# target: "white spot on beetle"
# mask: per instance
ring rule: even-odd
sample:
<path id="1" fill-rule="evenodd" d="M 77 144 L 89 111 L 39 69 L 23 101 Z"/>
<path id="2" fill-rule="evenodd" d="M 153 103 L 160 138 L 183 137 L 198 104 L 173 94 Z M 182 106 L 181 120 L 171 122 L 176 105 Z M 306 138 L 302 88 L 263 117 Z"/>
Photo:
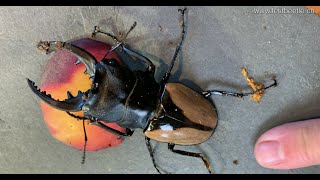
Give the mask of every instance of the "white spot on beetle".
<path id="1" fill-rule="evenodd" d="M 168 138 L 170 136 L 167 134 L 161 134 L 162 137 Z"/>
<path id="2" fill-rule="evenodd" d="M 163 130 L 172 131 L 173 129 L 173 127 L 167 124 L 165 125 L 160 126 L 160 129 Z"/>
<path id="3" fill-rule="evenodd" d="M 134 110 L 135 114 L 136 114 L 141 117 L 143 117 L 147 115 L 149 113 L 147 111 L 139 110 Z"/>

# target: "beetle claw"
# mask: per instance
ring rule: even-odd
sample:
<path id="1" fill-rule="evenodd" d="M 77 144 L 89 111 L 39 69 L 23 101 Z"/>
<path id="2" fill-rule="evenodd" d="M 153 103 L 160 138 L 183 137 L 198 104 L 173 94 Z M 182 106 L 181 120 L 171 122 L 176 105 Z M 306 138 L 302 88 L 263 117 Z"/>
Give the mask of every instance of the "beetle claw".
<path id="1" fill-rule="evenodd" d="M 45 54 L 49 54 L 55 51 L 63 49 L 68 51 L 75 55 L 78 58 L 75 64 L 79 64 L 81 62 L 85 65 L 86 69 L 86 71 L 85 73 L 90 75 L 90 77 L 93 77 L 95 74 L 95 66 L 98 62 L 93 55 L 88 52 L 85 50 L 75 45 L 71 44 L 67 42 L 57 41 L 40 41 L 37 46 L 38 49 L 47 53 Z"/>
<path id="2" fill-rule="evenodd" d="M 61 101 L 52 98 L 51 95 L 46 93 L 46 91 L 42 91 L 34 84 L 36 83 L 27 78 L 27 83 L 28 81 L 29 86 L 34 93 L 45 102 L 49 105 L 55 108 L 60 110 L 73 112 L 76 111 L 81 111 L 82 109 L 82 107 L 85 101 L 82 97 L 86 94 L 78 90 L 78 93 L 76 97 L 73 97 L 71 93 L 69 91 L 67 92 L 68 96 L 68 99 Z"/>
<path id="3" fill-rule="evenodd" d="M 74 97 L 69 90 L 68 92 L 67 90 L 68 99 L 74 98 Z"/>

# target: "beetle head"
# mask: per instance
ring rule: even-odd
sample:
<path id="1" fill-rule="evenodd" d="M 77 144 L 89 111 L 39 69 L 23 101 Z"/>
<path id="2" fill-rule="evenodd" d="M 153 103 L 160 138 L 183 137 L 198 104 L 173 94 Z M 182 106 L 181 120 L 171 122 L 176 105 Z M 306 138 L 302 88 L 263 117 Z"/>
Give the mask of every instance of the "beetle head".
<path id="1" fill-rule="evenodd" d="M 112 58 L 113 59 L 105 59 L 96 65 L 96 70 L 93 83 L 82 109 L 84 112 L 86 117 L 94 117 L 98 119 L 104 119 L 113 120 L 117 121 L 119 117 L 123 114 L 125 102 L 130 92 L 133 88 L 135 80 L 134 74 L 124 65 L 120 65 L 117 60 Z"/>
<path id="2" fill-rule="evenodd" d="M 133 87 L 129 85 L 133 77 L 132 72 L 122 65 L 120 65 L 118 61 L 114 59 L 104 59 L 99 64 L 93 55 L 83 49 L 71 44 L 63 42 L 54 42 L 39 42 L 38 48 L 45 51 L 47 54 L 60 49 L 64 49 L 69 51 L 75 55 L 78 59 L 76 64 L 81 63 L 85 65 L 86 69 L 85 73 L 90 75 L 90 78 L 93 83 L 91 87 L 88 91 L 84 92 L 79 91 L 76 96 L 72 96 L 70 92 L 67 92 L 68 98 L 62 101 L 52 98 L 50 94 L 40 90 L 33 81 L 27 79 L 29 85 L 31 89 L 38 97 L 51 106 L 60 110 L 72 112 L 84 110 L 86 117 L 99 117 L 103 116 L 103 112 L 115 106 L 125 98 L 128 93 L 128 89 Z"/>

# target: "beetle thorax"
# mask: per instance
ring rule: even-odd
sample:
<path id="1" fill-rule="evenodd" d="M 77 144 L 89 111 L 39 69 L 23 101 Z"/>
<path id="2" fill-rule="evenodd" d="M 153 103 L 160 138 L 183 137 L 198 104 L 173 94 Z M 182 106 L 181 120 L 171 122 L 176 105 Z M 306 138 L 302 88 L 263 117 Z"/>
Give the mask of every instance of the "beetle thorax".
<path id="1" fill-rule="evenodd" d="M 141 72 L 133 72 L 127 68 L 120 66 L 111 66 L 104 62 L 103 62 L 96 65 L 95 77 L 90 91 L 87 100 L 82 108 L 86 117 L 90 118 L 90 117 L 107 122 L 114 122 L 123 127 L 130 128 L 143 128 L 146 126 L 148 118 L 151 116 L 155 109 L 155 102 L 158 91 L 157 84 L 151 76 L 150 77 Z M 147 86 L 149 86 L 156 89 L 151 91 Z M 148 84 L 144 83 L 148 82 Z"/>

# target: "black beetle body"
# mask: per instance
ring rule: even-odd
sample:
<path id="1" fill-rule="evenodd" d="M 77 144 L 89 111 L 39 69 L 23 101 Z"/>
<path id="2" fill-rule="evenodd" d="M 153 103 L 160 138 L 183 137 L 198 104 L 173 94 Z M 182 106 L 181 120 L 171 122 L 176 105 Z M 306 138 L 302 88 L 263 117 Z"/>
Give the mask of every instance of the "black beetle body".
<path id="1" fill-rule="evenodd" d="M 86 117 L 93 117 L 106 122 L 114 122 L 122 127 L 131 129 L 140 128 L 145 129 L 145 135 L 153 140 L 177 144 L 191 145 L 200 143 L 208 139 L 211 135 L 217 123 L 217 115 L 213 106 L 204 96 L 179 83 L 172 83 L 160 84 L 155 81 L 153 73 L 148 71 L 131 71 L 126 67 L 120 65 L 115 59 L 101 61 L 96 66 L 95 76 L 92 87 L 87 99 L 82 108 Z M 160 93 L 162 95 L 160 99 L 157 98 Z"/>
<path id="2" fill-rule="evenodd" d="M 128 136 L 132 135 L 134 129 L 140 128 L 144 130 L 144 134 L 146 138 L 146 143 L 156 169 L 160 173 L 159 169 L 154 160 L 151 145 L 149 141 L 152 139 L 156 141 L 168 143 L 168 147 L 171 151 L 182 155 L 193 156 L 202 159 L 211 174 L 209 161 L 200 153 L 196 153 L 178 150 L 173 149 L 175 144 L 182 145 L 192 145 L 201 143 L 207 140 L 213 133 L 217 125 L 217 112 L 212 102 L 207 99 L 211 94 L 226 95 L 240 97 L 253 93 L 233 93 L 214 90 L 206 91 L 201 94 L 180 83 L 168 83 L 172 68 L 179 52 L 181 48 L 185 33 L 184 20 L 183 15 L 182 28 L 182 37 L 169 67 L 161 82 L 156 82 L 154 75 L 155 73 L 155 67 L 149 59 L 124 45 L 123 41 L 119 41 L 115 36 L 95 28 L 93 35 L 100 33 L 105 34 L 113 38 L 117 43 L 110 51 L 119 47 L 134 60 L 139 60 L 145 63 L 148 67 L 144 70 L 131 71 L 125 64 L 121 64 L 115 59 L 104 59 L 99 62 L 88 52 L 78 47 L 68 43 L 55 41 L 49 42 L 40 42 L 39 47 L 43 49 L 48 53 L 61 49 L 67 50 L 74 54 L 86 67 L 86 71 L 90 76 L 92 83 L 91 89 L 86 92 L 80 92 L 76 97 L 70 96 L 67 100 L 63 101 L 55 100 L 45 93 L 38 90 L 33 81 L 28 79 L 29 85 L 33 92 L 44 101 L 53 107 L 64 111 L 71 112 L 84 110 L 84 118 L 90 120 L 90 124 L 95 125 L 120 136 Z M 127 129 L 126 133 L 122 133 L 103 124 L 100 121 L 117 123 L 118 125 Z M 184 15 L 185 9 L 179 11 Z M 134 28 L 134 24 L 127 34 Z M 276 82 L 268 87 L 275 86 Z"/>
<path id="3" fill-rule="evenodd" d="M 107 122 L 114 122 L 122 127 L 131 129 L 140 128 L 145 128 L 146 125 L 149 118 L 153 115 L 157 105 L 156 97 L 159 90 L 159 84 L 157 83 L 149 72 L 136 71 L 134 72 L 130 71 L 127 67 L 120 65 L 117 60 L 111 59 L 113 60 L 104 60 L 96 65 L 96 72 L 92 87 L 87 99 L 82 109 L 84 111 L 85 117 L 94 117 Z"/>

